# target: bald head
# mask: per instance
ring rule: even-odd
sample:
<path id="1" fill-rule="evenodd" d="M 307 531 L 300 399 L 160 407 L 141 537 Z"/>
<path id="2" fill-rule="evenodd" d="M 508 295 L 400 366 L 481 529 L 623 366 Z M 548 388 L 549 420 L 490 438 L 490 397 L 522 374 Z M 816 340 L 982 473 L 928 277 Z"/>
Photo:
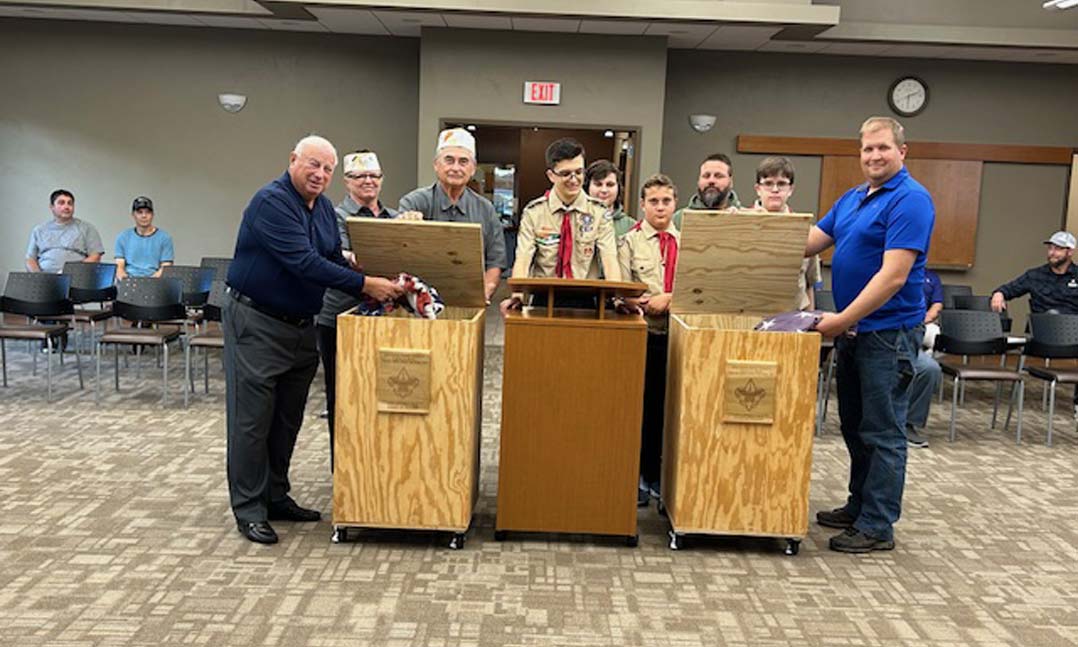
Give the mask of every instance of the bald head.
<path id="1" fill-rule="evenodd" d="M 318 196 L 328 188 L 338 161 L 337 151 L 328 140 L 316 135 L 310 135 L 299 140 L 290 155 L 289 166 L 289 174 L 293 185 L 311 208 Z"/>

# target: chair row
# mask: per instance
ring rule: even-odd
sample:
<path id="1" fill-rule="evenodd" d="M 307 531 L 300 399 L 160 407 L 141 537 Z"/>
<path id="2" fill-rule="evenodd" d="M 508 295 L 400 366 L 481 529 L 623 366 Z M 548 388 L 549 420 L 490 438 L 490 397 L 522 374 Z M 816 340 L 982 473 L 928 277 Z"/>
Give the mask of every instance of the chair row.
<path id="1" fill-rule="evenodd" d="M 152 278 L 130 277 L 109 288 L 81 288 L 95 291 L 93 299 L 113 297 L 114 301 L 95 310 L 76 307 L 75 299 L 83 299 L 87 294 L 73 294 L 71 275 L 17 272 L 8 274 L 0 309 L 3 313 L 25 317 L 26 324 L 16 324 L 6 319 L 0 327 L 0 361 L 3 373 L 3 385 L 7 387 L 6 340 L 11 339 L 43 342 L 47 355 L 47 384 L 48 400 L 52 397 L 52 351 L 59 346 L 62 365 L 64 355 L 62 351 L 68 331 L 87 323 L 97 364 L 95 395 L 100 398 L 101 349 L 109 345 L 114 346 L 115 384 L 119 390 L 119 348 L 125 346 L 137 349 L 139 355 L 144 347 L 160 348 L 164 355 L 162 370 L 163 387 L 162 402 L 167 400 L 169 343 L 177 340 L 185 351 L 185 374 L 184 399 L 186 405 L 189 391 L 193 386 L 190 364 L 190 348 L 224 347 L 219 331 L 202 330 L 200 324 L 206 320 L 219 320 L 225 292 L 225 281 L 212 281 L 206 294 L 185 292 L 185 281 L 172 277 Z M 79 343 L 76 339 L 75 353 L 80 385 L 83 389 Z M 106 323 L 115 317 L 129 324 L 110 327 Z M 106 324 L 101 334 L 97 335 L 95 325 L 103 320 Z M 33 354 L 35 373 L 37 355 Z M 190 334 L 191 326 L 198 334 Z M 90 266 L 99 264 L 76 264 Z"/>

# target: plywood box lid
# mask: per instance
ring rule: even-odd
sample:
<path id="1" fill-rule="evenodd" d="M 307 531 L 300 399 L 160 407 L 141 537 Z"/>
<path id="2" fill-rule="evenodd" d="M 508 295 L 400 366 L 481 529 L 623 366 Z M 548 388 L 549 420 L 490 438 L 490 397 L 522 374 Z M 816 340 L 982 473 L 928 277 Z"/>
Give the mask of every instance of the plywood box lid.
<path id="1" fill-rule="evenodd" d="M 346 224 L 357 260 L 367 275 L 394 278 L 402 272 L 419 277 L 435 288 L 447 305 L 482 308 L 486 305 L 483 279 L 484 269 L 482 230 L 480 224 L 363 218 L 348 218 Z"/>
<path id="2" fill-rule="evenodd" d="M 742 313 L 767 315 L 797 308 L 798 277 L 810 228 L 815 218 L 810 214 L 774 214 L 751 211 L 737 212 L 685 210 L 683 220 L 671 311 L 683 313 Z"/>

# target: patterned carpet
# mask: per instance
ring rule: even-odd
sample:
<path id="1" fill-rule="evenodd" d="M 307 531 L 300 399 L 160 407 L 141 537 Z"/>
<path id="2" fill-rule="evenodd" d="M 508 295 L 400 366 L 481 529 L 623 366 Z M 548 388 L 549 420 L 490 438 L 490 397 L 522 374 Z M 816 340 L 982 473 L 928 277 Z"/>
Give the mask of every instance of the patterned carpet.
<path id="1" fill-rule="evenodd" d="M 1015 447 L 1012 432 L 989 431 L 990 393 L 972 387 L 959 417 L 959 439 L 947 444 L 945 408 L 933 407 L 929 449 L 911 451 L 904 512 L 894 552 L 857 557 L 829 552 L 825 544 L 832 531 L 813 525 L 798 557 L 783 557 L 778 541 L 700 538 L 676 553 L 667 549 L 666 524 L 652 507 L 640 513 L 640 547 L 631 550 L 618 542 L 572 537 L 535 537 L 493 542 L 501 349 L 488 347 L 481 503 L 465 550 L 448 551 L 444 535 L 366 532 L 355 544 L 332 544 L 330 524 L 276 524 L 282 543 L 270 548 L 251 544 L 237 535 L 228 509 L 224 467 L 223 380 L 214 366 L 210 396 L 199 393 L 188 410 L 181 407 L 181 369 L 172 372 L 170 405 L 161 408 L 159 373 L 145 366 L 143 387 L 136 390 L 133 369 L 124 373 L 123 391 L 114 394 L 106 372 L 101 406 L 94 405 L 91 371 L 85 392 L 79 392 L 72 363 L 57 378 L 55 401 L 45 402 L 43 373 L 32 377 L 25 347 L 9 345 L 9 386 L 0 397 L 0 644 L 24 646 L 196 645 L 431 646 L 638 645 L 1078 645 L 1078 500 L 1075 496 L 1078 437 L 1060 406 L 1055 447 L 1045 448 L 1039 386 L 1029 388 L 1025 444 Z M 319 375 L 293 465 L 294 496 L 330 515 L 331 491 Z M 811 510 L 832 507 L 842 501 L 847 462 L 833 413 L 815 451 Z"/>

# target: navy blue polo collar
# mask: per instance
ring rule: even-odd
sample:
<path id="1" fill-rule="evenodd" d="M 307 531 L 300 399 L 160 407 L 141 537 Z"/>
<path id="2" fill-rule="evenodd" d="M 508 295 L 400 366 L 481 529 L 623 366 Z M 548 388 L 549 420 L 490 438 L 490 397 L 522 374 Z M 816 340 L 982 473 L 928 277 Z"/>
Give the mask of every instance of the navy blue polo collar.
<path id="1" fill-rule="evenodd" d="M 312 207 L 308 208 L 307 202 L 294 186 L 291 180 L 290 173 L 286 170 L 278 179 L 277 181 L 282 184 L 285 188 L 295 199 L 299 205 L 309 213 L 313 213 L 316 206 L 321 195 L 316 198 Z"/>

